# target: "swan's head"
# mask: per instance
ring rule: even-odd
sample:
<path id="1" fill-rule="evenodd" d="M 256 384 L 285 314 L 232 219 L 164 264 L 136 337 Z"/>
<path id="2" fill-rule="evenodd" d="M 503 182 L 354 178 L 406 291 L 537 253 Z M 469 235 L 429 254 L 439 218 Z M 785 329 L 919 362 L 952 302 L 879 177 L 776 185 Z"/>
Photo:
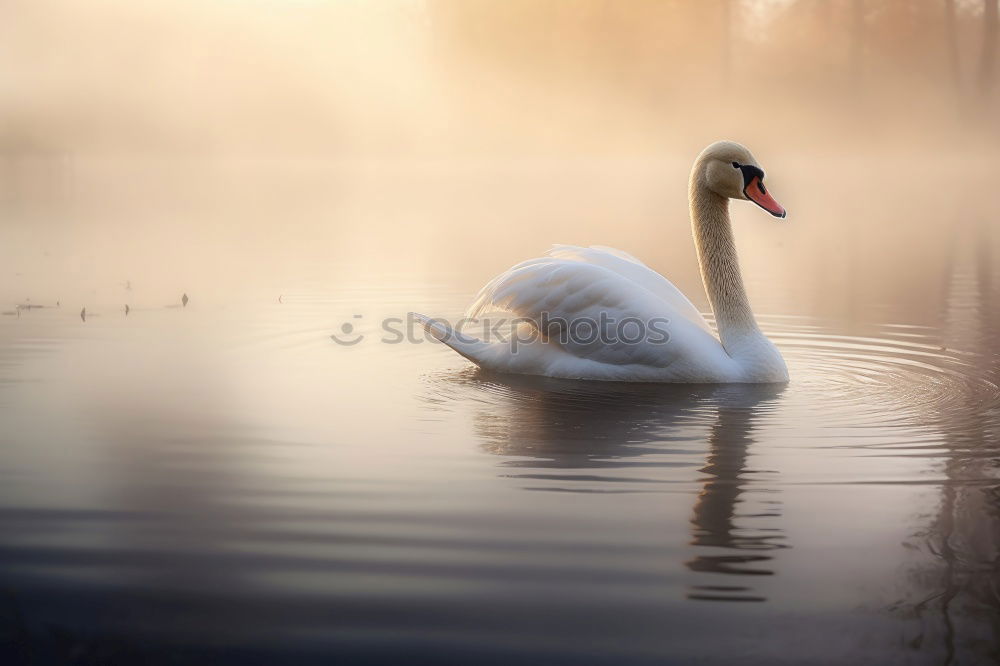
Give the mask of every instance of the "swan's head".
<path id="1" fill-rule="evenodd" d="M 782 218 L 786 217 L 786 211 L 770 194 L 764 184 L 764 172 L 748 149 L 739 143 L 728 141 L 721 141 L 708 146 L 696 160 L 694 177 L 702 178 L 709 189 L 719 195 L 732 199 L 742 199 L 751 201 L 776 217 Z"/>

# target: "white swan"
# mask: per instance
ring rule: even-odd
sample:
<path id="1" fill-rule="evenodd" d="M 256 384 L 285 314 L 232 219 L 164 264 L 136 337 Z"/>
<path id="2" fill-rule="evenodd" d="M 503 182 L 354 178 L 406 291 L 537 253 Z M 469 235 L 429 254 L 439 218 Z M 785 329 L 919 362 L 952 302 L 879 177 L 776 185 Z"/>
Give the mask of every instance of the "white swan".
<path id="1" fill-rule="evenodd" d="M 787 369 L 781 354 L 757 327 L 740 274 L 728 210 L 729 198 L 753 201 L 776 217 L 785 218 L 785 211 L 768 193 L 763 184 L 764 173 L 748 149 L 738 143 L 723 141 L 708 146 L 695 161 L 689 181 L 690 214 L 702 276 L 715 316 L 719 338 L 692 304 L 673 284 L 632 256 L 612 248 L 556 246 L 543 257 L 520 263 L 487 283 L 468 310 L 469 318 L 503 310 L 520 320 L 515 337 L 502 341 L 487 341 L 471 338 L 441 321 L 417 314 L 413 315 L 434 336 L 480 367 L 493 371 L 581 379 L 629 381 L 707 383 L 767 383 L 788 381 Z"/>

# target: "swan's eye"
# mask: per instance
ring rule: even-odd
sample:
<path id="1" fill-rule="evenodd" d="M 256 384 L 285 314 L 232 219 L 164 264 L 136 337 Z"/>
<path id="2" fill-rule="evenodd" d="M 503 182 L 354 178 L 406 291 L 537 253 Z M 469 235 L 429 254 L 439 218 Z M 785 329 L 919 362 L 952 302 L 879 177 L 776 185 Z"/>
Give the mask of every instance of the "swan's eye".
<path id="1" fill-rule="evenodd" d="M 741 168 L 741 166 L 738 162 L 734 161 L 732 163 L 733 168 L 737 169 Z"/>

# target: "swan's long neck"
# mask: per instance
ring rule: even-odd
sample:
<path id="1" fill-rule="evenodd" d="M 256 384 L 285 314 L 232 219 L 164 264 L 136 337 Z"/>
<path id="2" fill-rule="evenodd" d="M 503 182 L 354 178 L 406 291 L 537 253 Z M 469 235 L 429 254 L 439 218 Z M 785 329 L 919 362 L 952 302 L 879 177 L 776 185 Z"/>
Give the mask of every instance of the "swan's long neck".
<path id="1" fill-rule="evenodd" d="M 694 237 L 703 281 L 712 306 L 722 345 L 731 356 L 735 355 L 742 342 L 761 335 L 749 303 L 738 264 L 737 253 L 729 215 L 728 199 L 712 191 L 706 183 L 705 170 L 701 164 L 696 164 L 691 175 L 689 196 Z"/>

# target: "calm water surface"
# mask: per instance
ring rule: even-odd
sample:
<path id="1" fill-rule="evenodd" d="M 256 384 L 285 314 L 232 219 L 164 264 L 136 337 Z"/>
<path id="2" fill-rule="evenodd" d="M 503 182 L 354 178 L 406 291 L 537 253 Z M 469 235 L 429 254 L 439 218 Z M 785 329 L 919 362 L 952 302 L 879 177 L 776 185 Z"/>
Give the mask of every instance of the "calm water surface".
<path id="1" fill-rule="evenodd" d="M 0 601 L 0 638 L 9 661 L 280 663 L 291 657 L 319 663 L 556 664 L 782 663 L 983 664 L 997 658 L 1000 639 L 1000 274 L 971 240 L 927 270 L 938 290 L 898 299 L 873 283 L 870 298 L 852 301 L 850 316 L 803 315 L 803 305 L 844 291 L 838 283 L 821 290 L 772 277 L 778 296 L 755 299 L 762 325 L 786 356 L 793 379 L 787 386 L 664 386 L 575 382 L 484 375 L 436 342 L 384 344 L 380 321 L 413 310 L 456 317 L 478 287 L 467 279 L 430 283 L 405 275 L 250 286 L 237 299 L 206 298 L 193 288 L 186 309 L 135 293 L 128 317 L 113 298 L 93 297 L 84 322 L 75 307 L 8 310 L 0 319 Z M 751 296 L 765 273 L 750 253 Z M 334 343 L 346 321 L 357 344 Z"/>
<path id="2" fill-rule="evenodd" d="M 762 322 L 787 356 L 794 380 L 787 386 L 666 386 L 586 383 L 484 375 L 435 343 L 382 345 L 375 312 L 398 315 L 414 304 L 446 313 L 459 311 L 467 294 L 435 287 L 291 292 L 274 301 L 229 306 L 94 311 L 86 322 L 59 307 L 0 318 L 0 413 L 2 420 L 0 565 L 9 629 L 39 654 L 55 649 L 47 631 L 87 653 L 245 659 L 289 652 L 358 662 L 499 663 L 531 656 L 530 663 L 725 663 L 736 653 L 755 663 L 836 663 L 859 653 L 883 663 L 975 663 L 997 649 L 1000 410 L 997 355 L 989 351 L 977 286 L 957 276 L 954 303 L 937 329 L 892 321 L 845 334 L 828 322 L 762 315 Z M 333 343 L 342 318 L 353 321 L 365 339 L 351 347 Z"/>

